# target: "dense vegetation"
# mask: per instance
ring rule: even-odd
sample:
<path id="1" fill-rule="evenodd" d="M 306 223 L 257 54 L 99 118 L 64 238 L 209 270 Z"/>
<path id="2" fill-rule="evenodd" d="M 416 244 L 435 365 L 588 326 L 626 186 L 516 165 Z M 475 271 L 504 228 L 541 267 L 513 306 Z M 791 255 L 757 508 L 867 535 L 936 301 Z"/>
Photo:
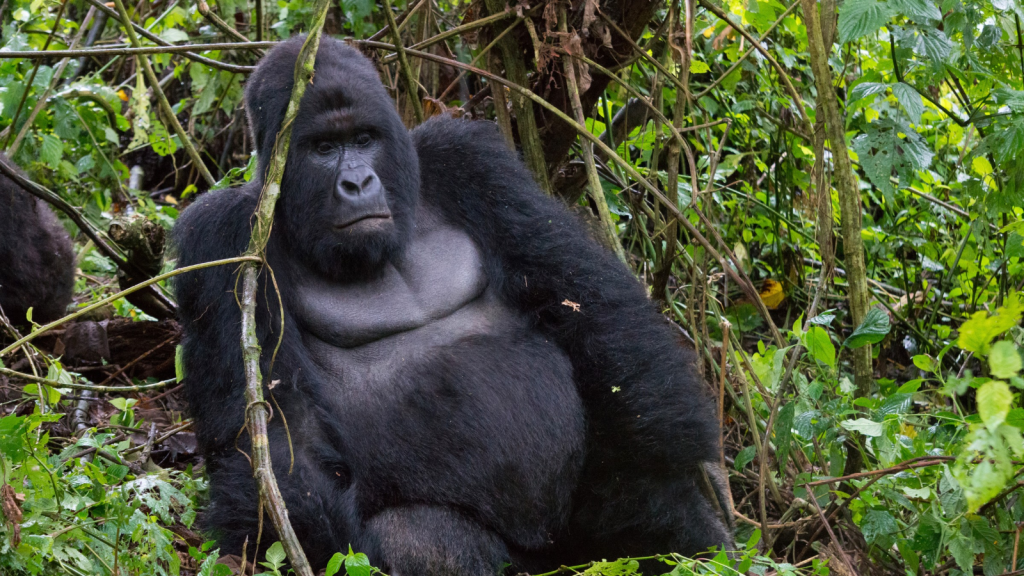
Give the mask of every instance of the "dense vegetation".
<path id="1" fill-rule="evenodd" d="M 721 402 L 725 449 L 736 504 L 738 555 L 662 556 L 664 572 L 735 574 L 1024 574 L 1020 537 L 1024 521 L 1024 408 L 1021 403 L 1024 295 L 1024 135 L 1024 6 L 1013 0 L 795 0 L 716 0 L 537 2 L 505 6 L 503 2 L 341 0 L 329 10 L 324 33 L 351 38 L 376 58 L 409 126 L 432 114 L 451 113 L 497 121 L 546 189 L 576 207 L 597 238 L 620 252 L 702 360 L 699 368 Z M 105 297 L 174 267 L 174 253 L 163 254 L 163 233 L 197 193 L 246 180 L 253 165 L 240 90 L 260 51 L 244 46 L 132 55 L 119 10 L 137 25 L 140 45 L 280 40 L 309 28 L 312 2 L 301 0 L 141 1 L 134 5 L 83 0 L 4 0 L 0 6 L 3 51 L 107 50 L 36 58 L 0 53 L 0 142 L 15 162 L 82 216 L 80 226 L 60 213 L 79 250 L 74 320 L 103 321 L 104 341 L 73 345 L 74 327 L 59 326 L 18 347 L 7 346 L 21 336 L 6 319 L 0 362 L 0 574 L 225 574 L 242 559 L 218 559 L 217 547 L 194 531 L 206 486 L 173 367 L 177 331 L 167 297 Z M 259 571 L 282 575 L 288 568 L 281 545 L 262 542 Z M 327 573 L 370 574 L 365 556 L 341 550 Z M 577 568 L 591 574 L 629 574 L 639 569 L 635 558 Z M 118 269 L 121 257 L 148 271 L 144 277 Z M 409 51 L 397 59 L 389 20 Z"/>

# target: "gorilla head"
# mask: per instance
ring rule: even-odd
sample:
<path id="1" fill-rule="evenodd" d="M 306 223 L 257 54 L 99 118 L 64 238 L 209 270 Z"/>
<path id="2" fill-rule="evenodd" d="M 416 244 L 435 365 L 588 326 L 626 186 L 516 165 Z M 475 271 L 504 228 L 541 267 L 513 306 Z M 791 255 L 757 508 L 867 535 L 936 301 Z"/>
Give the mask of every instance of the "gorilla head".
<path id="1" fill-rule="evenodd" d="M 328 37 L 323 37 L 316 57 L 315 74 L 302 99 L 298 119 L 293 128 L 282 192 L 275 219 L 289 253 L 299 256 L 304 264 L 320 275 L 338 281 L 361 278 L 380 270 L 389 259 L 400 255 L 412 231 L 414 215 L 419 196 L 419 169 L 413 144 L 371 62 L 350 46 Z M 260 180 L 265 177 L 294 83 L 294 68 L 305 36 L 292 38 L 271 50 L 246 85 L 246 105 L 258 152 Z"/>

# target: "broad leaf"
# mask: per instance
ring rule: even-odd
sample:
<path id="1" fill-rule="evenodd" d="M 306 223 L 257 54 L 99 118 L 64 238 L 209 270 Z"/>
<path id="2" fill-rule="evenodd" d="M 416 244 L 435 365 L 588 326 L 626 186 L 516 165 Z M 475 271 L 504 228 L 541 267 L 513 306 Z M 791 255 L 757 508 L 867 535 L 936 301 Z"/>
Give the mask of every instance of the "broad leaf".
<path id="1" fill-rule="evenodd" d="M 894 12 L 887 3 L 879 0 L 846 0 L 839 9 L 838 20 L 839 39 L 841 43 L 851 42 L 876 31 L 886 23 Z"/>
<path id="2" fill-rule="evenodd" d="M 979 415 L 982 421 L 992 431 L 1004 422 L 1012 404 L 1013 396 L 1007 384 L 1002 381 L 989 381 L 981 386 L 977 392 L 977 403 Z"/>
<path id="3" fill-rule="evenodd" d="M 900 105 L 914 124 L 918 124 L 924 111 L 924 106 L 922 97 L 914 88 L 905 83 L 900 82 L 892 85 L 893 94 Z"/>
<path id="4" fill-rule="evenodd" d="M 831 367 L 835 367 L 836 354 L 834 345 L 831 340 L 827 331 L 820 326 L 815 325 L 810 327 L 804 336 L 804 344 L 813 358 Z"/>
<path id="5" fill-rule="evenodd" d="M 843 344 L 844 347 L 852 349 L 859 348 L 868 344 L 874 344 L 879 342 L 890 332 L 890 319 L 888 313 L 878 308 L 872 308 L 868 310 L 863 321 L 846 340 Z"/>
<path id="6" fill-rule="evenodd" d="M 840 426 L 846 430 L 858 432 L 866 436 L 875 437 L 883 436 L 883 427 L 882 423 L 873 421 L 865 418 L 858 418 L 841 422 Z"/>
<path id="7" fill-rule="evenodd" d="M 884 193 L 890 202 L 896 189 L 909 186 L 915 177 L 915 172 L 928 168 L 934 155 L 930 147 L 923 137 L 904 123 L 895 121 L 889 118 L 884 118 L 868 125 L 864 133 L 856 137 L 852 142 L 852 146 L 871 182 Z M 898 184 L 891 182 L 892 177 L 896 179 Z"/>
<path id="8" fill-rule="evenodd" d="M 1022 362 L 1020 354 L 1015 345 L 1009 341 L 1001 341 L 996 343 L 991 347 L 988 360 L 991 374 L 998 378 L 1008 379 L 1016 375 L 1022 368 Z"/>

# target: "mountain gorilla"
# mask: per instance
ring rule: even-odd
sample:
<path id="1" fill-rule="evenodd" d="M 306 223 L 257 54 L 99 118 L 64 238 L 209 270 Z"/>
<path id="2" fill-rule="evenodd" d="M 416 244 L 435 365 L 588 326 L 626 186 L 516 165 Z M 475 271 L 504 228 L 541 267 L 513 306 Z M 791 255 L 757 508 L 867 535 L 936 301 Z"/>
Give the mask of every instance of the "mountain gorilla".
<path id="1" fill-rule="evenodd" d="M 46 323 L 62 317 L 72 297 L 75 268 L 74 254 L 71 239 L 45 202 L 33 196 L 10 178 L 0 172 L 0 307 L 10 322 L 19 326 L 27 324 L 26 314 L 29 308 L 33 309 L 32 321 L 39 323 Z M 0 162 L 20 173 L 20 169 L 4 155 L 0 153 Z"/>
<path id="2" fill-rule="evenodd" d="M 676 335 L 627 268 L 591 241 L 569 210 L 543 194 L 492 124 L 437 117 L 408 133 L 371 63 L 351 47 L 325 36 L 295 126 L 268 251 L 259 297 L 258 337 L 263 346 L 263 370 L 277 404 L 269 432 L 273 463 L 294 526 L 315 567 L 351 545 L 392 576 L 497 574 L 507 562 L 519 570 L 547 569 L 592 559 L 667 552 L 692 553 L 731 542 L 728 486 L 717 463 L 719 431 L 712 404 Z M 188 399 L 212 483 L 205 523 L 225 551 L 238 552 L 244 539 L 257 540 L 257 496 L 249 460 L 237 448 L 245 407 L 235 273 L 227 265 L 179 276 L 176 286 L 184 332 L 184 366 Z M 246 248 L 263 181 L 258 177 L 242 188 L 206 193 L 182 214 L 174 231 L 182 266 L 240 255 Z M 266 172 L 292 87 L 293 70 L 303 38 L 294 38 L 273 49 L 259 65 L 246 86 L 246 103 L 261 175 Z M 285 310 L 279 310 L 274 278 Z"/>

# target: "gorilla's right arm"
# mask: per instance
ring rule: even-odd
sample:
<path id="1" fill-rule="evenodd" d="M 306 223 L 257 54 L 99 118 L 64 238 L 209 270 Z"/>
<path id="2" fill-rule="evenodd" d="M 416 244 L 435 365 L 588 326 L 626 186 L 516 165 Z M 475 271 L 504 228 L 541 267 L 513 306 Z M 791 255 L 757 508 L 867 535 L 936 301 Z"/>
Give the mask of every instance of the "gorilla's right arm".
<path id="1" fill-rule="evenodd" d="M 184 327 L 184 369 L 190 416 L 194 417 L 196 435 L 211 478 L 211 503 L 203 515 L 203 525 L 216 537 L 223 552 L 239 554 L 247 537 L 251 559 L 258 522 L 258 499 L 251 464 L 239 450 L 249 451 L 249 437 L 241 431 L 245 419 L 244 377 L 241 349 L 241 316 L 236 293 L 239 264 L 230 264 L 187 273 L 174 277 L 173 286 L 179 305 L 178 318 Z M 295 333 L 287 333 L 270 374 L 270 360 L 277 342 L 280 310 L 272 286 L 268 291 L 268 273 L 260 273 L 257 312 L 257 336 L 263 348 L 261 365 L 265 397 L 269 400 L 268 382 L 281 381 L 273 390 L 279 406 L 289 419 L 291 438 L 287 435 L 275 405 L 268 432 L 274 470 L 282 490 L 295 529 L 311 561 L 320 565 L 351 542 L 355 521 L 352 504 L 337 490 L 339 470 L 331 465 L 339 459 L 314 425 L 331 417 L 320 413 L 315 386 L 309 386 L 307 356 L 291 347 L 302 339 Z M 239 256 L 247 249 L 251 235 L 251 223 L 260 191 L 257 181 L 238 188 L 206 192 L 181 214 L 172 233 L 180 267 Z M 263 547 L 276 540 L 272 525 L 264 515 Z M 297 330 L 291 318 L 285 320 L 286 331 Z M 292 451 L 295 456 L 294 468 L 290 464 Z"/>
<path id="2" fill-rule="evenodd" d="M 587 540 L 565 543 L 587 559 L 616 556 L 617 550 L 693 553 L 714 545 L 731 544 L 731 512 L 727 485 L 719 469 L 719 431 L 714 404 L 698 376 L 690 354 L 680 347 L 677 333 L 647 298 L 642 286 L 612 254 L 596 244 L 566 207 L 542 194 L 525 167 L 508 148 L 492 123 L 435 118 L 413 132 L 420 160 L 423 201 L 439 206 L 453 223 L 466 229 L 483 248 L 489 278 L 512 306 L 535 318 L 537 328 L 558 343 L 572 360 L 576 383 L 588 411 L 588 449 L 582 484 L 575 497 L 572 533 L 589 535 Z"/>

